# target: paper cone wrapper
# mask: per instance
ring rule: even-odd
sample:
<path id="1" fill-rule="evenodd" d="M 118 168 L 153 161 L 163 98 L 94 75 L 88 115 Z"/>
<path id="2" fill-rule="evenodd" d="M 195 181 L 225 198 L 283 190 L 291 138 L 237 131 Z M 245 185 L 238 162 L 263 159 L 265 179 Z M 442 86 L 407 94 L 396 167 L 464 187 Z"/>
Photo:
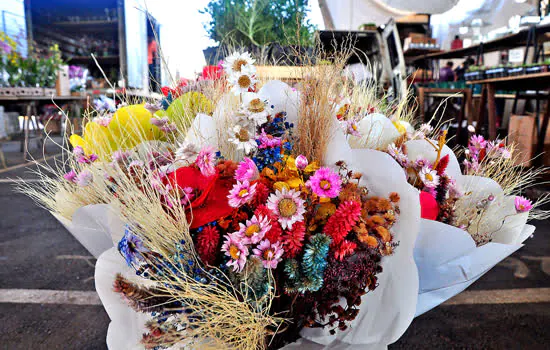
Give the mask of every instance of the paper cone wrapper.
<path id="1" fill-rule="evenodd" d="M 96 204 L 85 206 L 77 209 L 70 220 L 53 213 L 52 214 L 96 259 L 105 251 L 117 245 L 124 234 L 124 224 L 120 219 L 117 210 L 106 204 Z"/>

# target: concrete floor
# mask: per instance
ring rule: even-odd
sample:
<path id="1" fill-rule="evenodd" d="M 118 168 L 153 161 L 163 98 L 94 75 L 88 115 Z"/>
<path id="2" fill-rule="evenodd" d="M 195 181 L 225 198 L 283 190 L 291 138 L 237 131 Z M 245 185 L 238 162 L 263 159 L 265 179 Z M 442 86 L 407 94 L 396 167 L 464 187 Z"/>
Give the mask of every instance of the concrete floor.
<path id="1" fill-rule="evenodd" d="M 92 260 L 89 254 L 49 213 L 35 205 L 29 198 L 13 192 L 13 183 L 7 182 L 7 178 L 34 178 L 23 168 L 0 173 L 0 205 L 2 216 L 0 223 L 0 289 L 39 289 L 85 291 L 94 291 Z M 410 327 L 401 339 L 389 348 L 394 349 L 548 349 L 550 342 L 550 303 L 532 303 L 527 296 L 520 304 L 443 305 L 415 319 Z M 0 303 L 0 343 L 3 349 L 106 349 L 105 338 L 109 319 L 101 305 L 86 305 L 12 303 Z M 493 269 L 468 290 L 486 291 L 489 295 L 503 289 L 527 289 L 544 292 L 550 285 L 550 222 L 537 223 L 538 228 L 533 239 L 528 240 L 526 245 L 511 257 Z"/>

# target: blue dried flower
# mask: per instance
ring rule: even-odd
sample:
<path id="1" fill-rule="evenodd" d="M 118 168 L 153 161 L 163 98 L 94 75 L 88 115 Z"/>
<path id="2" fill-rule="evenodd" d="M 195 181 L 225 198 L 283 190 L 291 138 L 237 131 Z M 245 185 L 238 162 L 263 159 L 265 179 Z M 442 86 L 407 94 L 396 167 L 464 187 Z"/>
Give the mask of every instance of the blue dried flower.
<path id="1" fill-rule="evenodd" d="M 142 253 L 150 252 L 144 245 L 142 240 L 137 236 L 133 234 L 128 226 L 126 226 L 125 233 L 121 240 L 119 241 L 118 245 L 118 249 L 127 262 L 128 266 L 132 267 L 134 263 L 144 259 L 142 259 Z"/>

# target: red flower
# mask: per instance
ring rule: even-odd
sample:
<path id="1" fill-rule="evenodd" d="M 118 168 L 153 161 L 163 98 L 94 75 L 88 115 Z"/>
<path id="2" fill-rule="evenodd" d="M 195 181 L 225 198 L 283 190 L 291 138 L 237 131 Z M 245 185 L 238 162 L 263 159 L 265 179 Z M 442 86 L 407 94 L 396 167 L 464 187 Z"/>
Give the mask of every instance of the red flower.
<path id="1" fill-rule="evenodd" d="M 429 192 L 422 191 L 420 194 L 421 217 L 421 218 L 431 220 L 436 220 L 437 216 L 438 216 L 439 210 L 438 204 L 435 198 Z"/>
<path id="2" fill-rule="evenodd" d="M 268 187 L 262 182 L 258 181 L 256 187 L 255 195 L 253 199 L 251 200 L 250 205 L 253 207 L 257 207 L 261 205 L 265 205 L 270 194 L 270 191 Z"/>
<path id="3" fill-rule="evenodd" d="M 201 80 L 215 80 L 220 79 L 223 75 L 223 69 L 219 66 L 206 66 L 203 68 L 202 75 L 200 79 Z"/>
<path id="4" fill-rule="evenodd" d="M 340 244 L 351 230 L 361 215 L 361 204 L 355 201 L 346 201 L 340 205 L 336 211 L 328 220 L 324 228 L 324 233 L 328 235 L 332 238 L 332 247 Z"/>
<path id="5" fill-rule="evenodd" d="M 217 174 L 206 178 L 197 168 L 193 166 L 182 167 L 173 172 L 168 175 L 168 180 L 174 187 L 177 186 L 182 189 L 186 187 L 190 187 L 198 191 L 198 196 L 190 202 L 191 209 L 188 213 L 188 219 L 191 223 L 190 228 L 197 228 L 211 222 L 226 216 L 230 215 L 233 210 L 228 204 L 227 197 L 232 186 L 232 181 L 228 179 L 220 179 Z"/>
<path id="6" fill-rule="evenodd" d="M 265 238 L 269 240 L 273 244 L 277 242 L 281 239 L 282 233 L 282 229 L 280 225 L 272 211 L 268 209 L 265 205 L 261 205 L 257 207 L 254 213 L 257 216 L 261 215 L 269 218 L 271 229 L 266 233 Z"/>
<path id="7" fill-rule="evenodd" d="M 437 174 L 441 176 L 445 171 L 449 163 L 449 156 L 448 154 L 446 155 L 440 159 L 439 163 L 438 163 L 436 168 Z"/>
<path id="8" fill-rule="evenodd" d="M 294 224 L 292 229 L 286 232 L 286 233 L 283 237 L 284 249 L 288 258 L 293 258 L 297 255 L 302 251 L 303 242 L 305 234 L 305 226 L 304 222 L 298 222 Z"/>
<path id="9" fill-rule="evenodd" d="M 214 265 L 216 258 L 216 254 L 218 251 L 218 247 L 220 236 L 218 229 L 214 226 L 205 226 L 201 232 L 197 236 L 197 242 L 196 246 L 200 259 L 206 264 L 210 265 Z"/>
<path id="10" fill-rule="evenodd" d="M 342 261 L 345 257 L 350 255 L 353 254 L 356 248 L 356 243 L 350 241 L 344 240 L 339 244 L 335 247 L 334 254 L 335 258 L 338 260 Z"/>

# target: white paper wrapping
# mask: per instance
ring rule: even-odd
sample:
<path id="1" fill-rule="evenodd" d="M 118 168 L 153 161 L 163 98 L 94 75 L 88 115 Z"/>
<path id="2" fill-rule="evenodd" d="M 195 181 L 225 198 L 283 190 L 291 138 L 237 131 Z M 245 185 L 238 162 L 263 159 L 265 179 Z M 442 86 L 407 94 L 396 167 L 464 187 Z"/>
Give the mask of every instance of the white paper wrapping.
<path id="1" fill-rule="evenodd" d="M 477 225 L 482 232 L 493 232 L 491 242 L 478 247 L 469 233 L 459 228 L 434 221 L 421 219 L 420 230 L 414 249 L 414 257 L 419 273 L 420 285 L 417 305 L 416 316 L 420 315 L 446 301 L 464 290 L 501 261 L 523 246 L 523 242 L 534 232 L 535 227 L 527 224 L 528 213 L 517 213 L 514 204 L 514 196 L 505 196 L 501 187 L 492 179 L 476 176 L 468 176 L 459 174 L 454 177 L 460 190 L 468 195 L 462 198 L 457 204 L 463 207 L 474 207 L 478 201 L 492 195 L 496 198 Z M 422 147 L 418 141 L 413 149 L 418 152 Z M 424 157 L 428 152 L 422 151 Z"/>
<path id="2" fill-rule="evenodd" d="M 150 317 L 148 314 L 135 312 L 132 308 L 128 307 L 120 294 L 116 293 L 113 289 L 113 284 L 117 273 L 120 273 L 132 282 L 139 283 L 143 285 L 148 283 L 147 280 L 138 277 L 133 269 L 127 266 L 125 261 L 116 248 L 112 247 L 101 255 L 96 262 L 95 273 L 95 282 L 96 290 L 111 321 L 108 330 L 106 339 L 108 348 L 112 350 L 144 349 L 140 343 L 142 336 L 146 331 L 145 324 Z"/>
<path id="3" fill-rule="evenodd" d="M 463 291 L 501 261 L 523 246 L 522 242 L 534 232 L 535 226 L 525 225 L 518 239 L 519 243 L 509 244 L 491 242 L 480 247 L 476 247 L 475 243 L 468 232 L 449 225 L 434 221 L 422 219 L 418 236 L 414 251 L 414 257 L 419 273 L 420 286 L 417 305 L 416 316 L 423 314 Z"/>
<path id="4" fill-rule="evenodd" d="M 117 245 L 124 234 L 124 223 L 122 222 L 116 209 L 106 204 L 96 204 L 85 206 L 77 209 L 70 220 L 53 213 L 52 214 L 96 259 L 105 251 Z"/>

